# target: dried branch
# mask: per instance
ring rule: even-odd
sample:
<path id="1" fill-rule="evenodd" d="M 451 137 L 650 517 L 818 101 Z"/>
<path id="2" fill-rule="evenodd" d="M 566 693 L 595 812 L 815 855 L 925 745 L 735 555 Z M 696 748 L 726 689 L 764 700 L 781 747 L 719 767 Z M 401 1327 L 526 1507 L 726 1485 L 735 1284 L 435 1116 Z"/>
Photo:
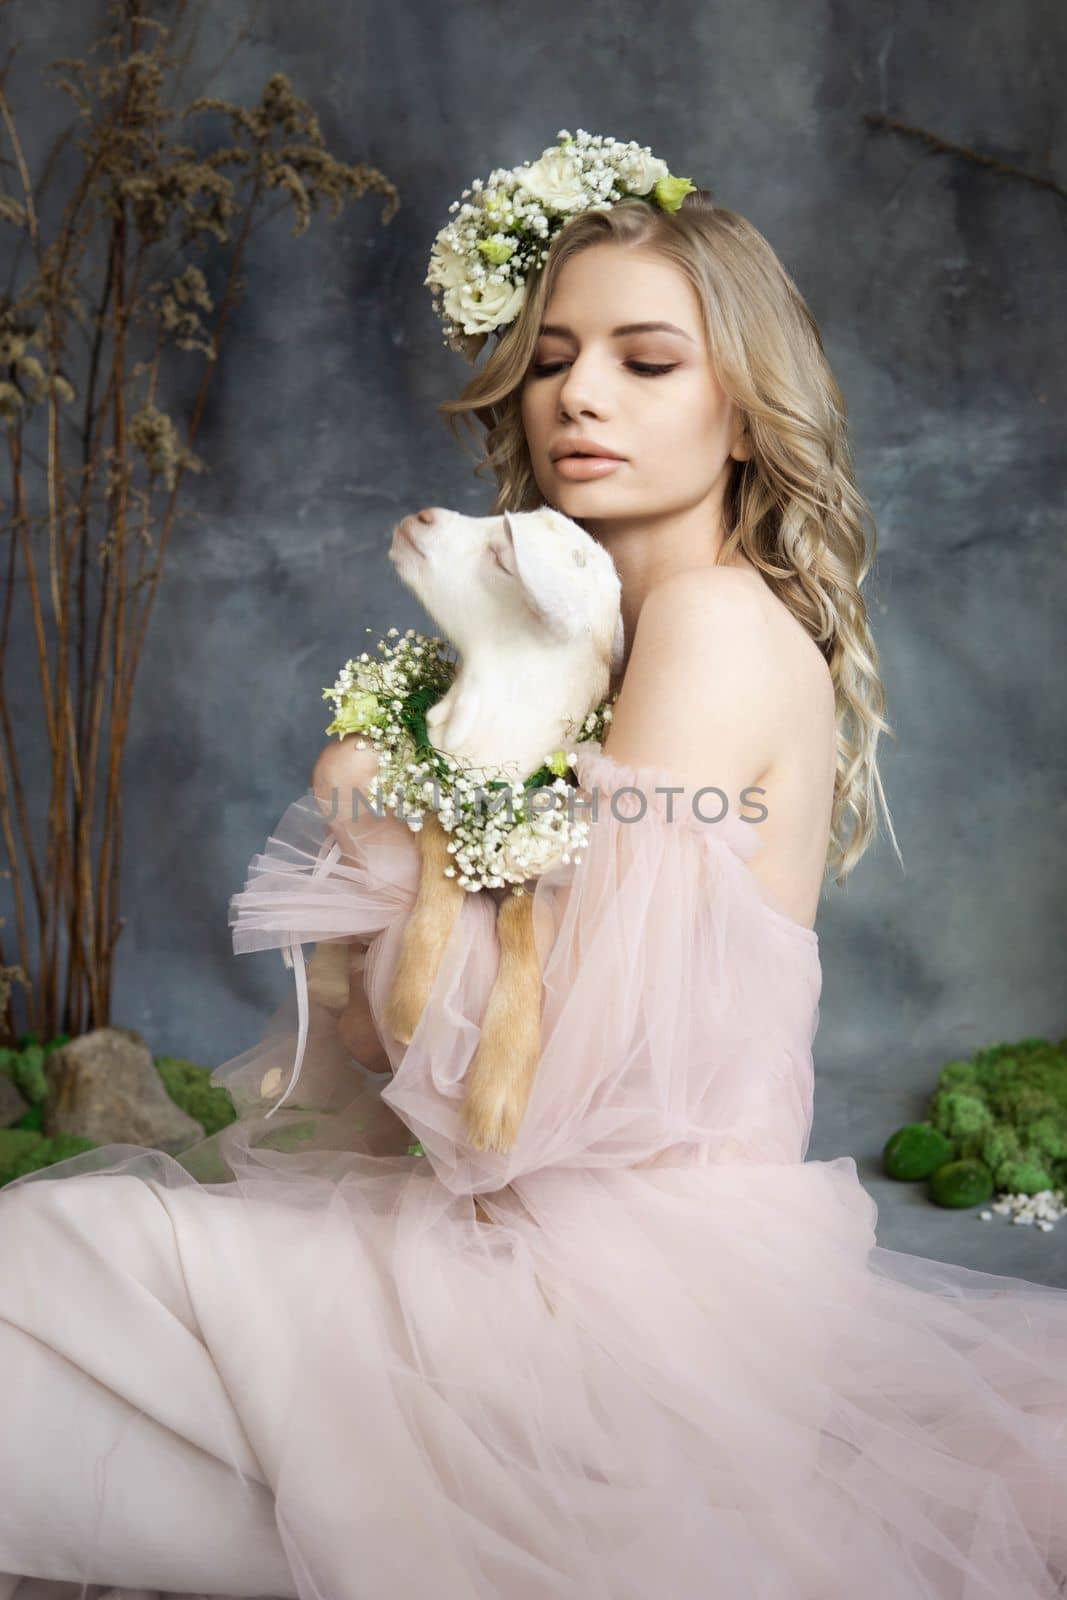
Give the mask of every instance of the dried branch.
<path id="1" fill-rule="evenodd" d="M 148 0 L 111 0 L 109 29 L 84 58 L 62 58 L 50 64 L 56 87 L 72 101 L 76 119 L 58 136 L 35 189 L 6 90 L 14 51 L 0 76 L 0 126 L 11 155 L 0 163 L 0 228 L 19 235 L 8 286 L 0 298 L 0 424 L 6 432 L 10 491 L 0 510 L 8 545 L 0 629 L 0 834 L 11 880 L 18 962 L 8 967 L 0 950 L 0 1006 L 9 1038 L 14 1037 L 12 979 L 24 983 L 29 1026 L 43 1039 L 108 1024 L 114 955 L 121 930 L 122 763 L 137 674 L 172 532 L 180 519 L 185 476 L 208 466 L 194 449 L 228 323 L 246 288 L 241 269 L 264 212 L 292 211 L 294 238 L 304 234 L 320 207 L 336 219 L 350 200 L 380 194 L 384 226 L 400 207 L 396 188 L 377 168 L 340 161 L 327 150 L 316 116 L 279 72 L 270 77 L 256 106 L 247 107 L 202 94 L 178 106 L 178 91 L 191 62 L 203 7 L 179 1 L 175 28 L 148 15 Z M 27 605 L 49 762 L 48 796 L 27 804 L 8 693 L 7 658 L 14 604 Z M 82 163 L 50 238 L 43 238 L 41 194 L 58 169 L 57 155 L 75 136 Z M 192 357 L 203 365 L 189 415 L 173 416 L 159 396 L 169 364 Z M 224 259 L 223 287 L 216 299 L 195 255 Z M 43 863 L 33 832 L 43 822 Z M 212 146 L 204 122 L 223 131 Z"/>

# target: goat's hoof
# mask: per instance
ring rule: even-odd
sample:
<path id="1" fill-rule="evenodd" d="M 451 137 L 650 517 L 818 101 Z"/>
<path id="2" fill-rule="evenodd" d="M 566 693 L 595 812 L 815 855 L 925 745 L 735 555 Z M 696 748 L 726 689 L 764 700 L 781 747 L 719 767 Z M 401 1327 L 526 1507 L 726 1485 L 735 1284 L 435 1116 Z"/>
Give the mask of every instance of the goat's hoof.
<path id="1" fill-rule="evenodd" d="M 399 1043 L 405 1045 L 409 1044 L 416 1030 L 423 1008 L 410 997 L 399 997 L 391 1001 L 386 1010 L 385 1023 L 390 1032 Z"/>
<path id="2" fill-rule="evenodd" d="M 463 1106 L 463 1120 L 467 1139 L 473 1148 L 482 1151 L 495 1150 L 503 1154 L 511 1150 L 518 1136 L 528 1097 L 512 1083 L 487 1082 L 475 1072 L 469 1083 Z"/>

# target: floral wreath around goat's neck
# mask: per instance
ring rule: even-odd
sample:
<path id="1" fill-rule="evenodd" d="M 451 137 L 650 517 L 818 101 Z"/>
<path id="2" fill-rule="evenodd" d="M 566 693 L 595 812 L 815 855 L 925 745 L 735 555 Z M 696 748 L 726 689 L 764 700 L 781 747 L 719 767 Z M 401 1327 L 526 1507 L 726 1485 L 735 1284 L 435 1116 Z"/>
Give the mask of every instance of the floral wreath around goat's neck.
<path id="1" fill-rule="evenodd" d="M 372 745 L 380 754 L 376 785 L 380 806 L 394 811 L 416 833 L 427 810 L 435 810 L 442 827 L 452 836 L 447 847 L 456 863 L 443 869 L 467 891 L 511 885 L 513 894 L 524 894 L 524 883 L 558 860 L 578 862 L 589 837 L 589 823 L 573 815 L 568 799 L 577 784 L 574 749 L 548 752 L 542 765 L 519 783 L 504 775 L 504 767 L 467 767 L 429 743 L 426 714 L 449 689 L 458 667 L 447 640 L 408 629 L 402 638 L 394 626 L 377 643 L 378 660 L 365 651 L 346 662 L 333 686 L 323 689 L 323 698 L 333 700 L 335 715 L 325 733 L 356 736 L 357 749 Z M 603 740 L 617 692 L 605 698 L 573 733 L 573 743 Z M 536 790 L 553 794 L 548 805 L 534 799 Z"/>

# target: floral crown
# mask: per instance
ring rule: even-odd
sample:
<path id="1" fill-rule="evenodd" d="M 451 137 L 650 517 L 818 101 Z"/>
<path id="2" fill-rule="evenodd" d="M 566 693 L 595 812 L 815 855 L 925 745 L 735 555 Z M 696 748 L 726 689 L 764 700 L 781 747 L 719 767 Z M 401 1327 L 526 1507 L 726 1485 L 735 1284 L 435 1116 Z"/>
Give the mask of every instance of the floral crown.
<path id="1" fill-rule="evenodd" d="M 697 188 L 689 179 L 672 176 L 665 162 L 652 156 L 649 147 L 579 130 L 576 137 L 560 129 L 558 143 L 545 149 L 538 161 L 494 170 L 487 180 L 476 179 L 448 209 L 458 215 L 438 231 L 433 245 L 426 279 L 446 334 L 443 342 L 473 364 L 489 333 L 501 330 L 517 318 L 524 301 L 528 276 L 544 264 L 553 237 L 571 217 L 589 211 L 606 210 L 627 195 L 643 198 L 667 212 L 678 211 L 687 193 Z"/>

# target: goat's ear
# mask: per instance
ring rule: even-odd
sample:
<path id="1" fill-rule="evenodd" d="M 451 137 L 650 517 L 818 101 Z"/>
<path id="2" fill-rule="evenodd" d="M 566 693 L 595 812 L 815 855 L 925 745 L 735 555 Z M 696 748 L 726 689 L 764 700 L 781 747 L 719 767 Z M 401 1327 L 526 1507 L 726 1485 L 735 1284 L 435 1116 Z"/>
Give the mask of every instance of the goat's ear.
<path id="1" fill-rule="evenodd" d="M 573 638 L 580 630 L 582 612 L 574 586 L 559 561 L 552 534 L 537 526 L 536 519 L 512 518 L 504 511 L 503 525 L 511 546 L 517 576 L 522 586 L 527 604 L 552 635 L 562 641 Z"/>
<path id="2" fill-rule="evenodd" d="M 625 635 L 621 611 L 617 619 L 611 653 L 610 670 L 613 677 L 622 670 L 625 652 Z"/>

